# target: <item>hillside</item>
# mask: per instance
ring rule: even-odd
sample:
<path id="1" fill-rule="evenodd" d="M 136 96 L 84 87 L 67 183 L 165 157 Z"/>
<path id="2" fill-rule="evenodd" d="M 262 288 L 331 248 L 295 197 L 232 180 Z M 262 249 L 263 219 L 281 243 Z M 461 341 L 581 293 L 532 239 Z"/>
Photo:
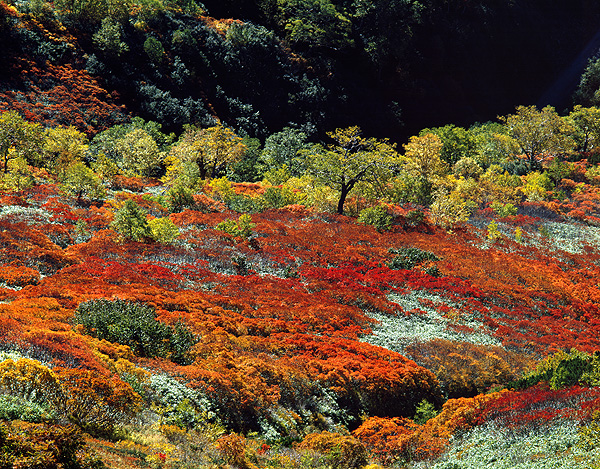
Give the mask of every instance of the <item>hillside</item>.
<path id="1" fill-rule="evenodd" d="M 246 2 L 73 2 L 69 0 L 0 2 L 0 318 L 0 467 L 95 469 L 302 468 L 600 468 L 600 106 L 600 58 L 557 78 L 578 52 L 593 48 L 598 7 L 588 2 L 412 2 L 301 0 Z M 563 108 L 519 104 L 538 94 L 554 95 Z M 502 57 L 492 65 L 481 58 L 493 53 Z"/>
<path id="2" fill-rule="evenodd" d="M 2 3 L 0 37 L 2 41 L 0 81 L 3 109 L 19 109 L 38 121 L 76 124 L 81 131 L 96 132 L 122 120 L 124 112 L 162 123 L 165 130 L 179 132 L 185 123 L 211 125 L 216 117 L 242 134 L 263 139 L 287 126 L 297 127 L 317 138 L 334 128 L 358 125 L 369 134 L 401 142 L 424 127 L 449 124 L 464 125 L 492 120 L 524 103 L 550 104 L 561 110 L 572 105 L 571 96 L 586 62 L 600 46 L 597 33 L 600 5 L 584 0 L 555 2 L 520 0 L 501 2 L 493 0 L 468 1 L 304 0 L 229 2 L 160 1 L 78 2 L 63 0 L 52 3 L 38 0 Z"/>

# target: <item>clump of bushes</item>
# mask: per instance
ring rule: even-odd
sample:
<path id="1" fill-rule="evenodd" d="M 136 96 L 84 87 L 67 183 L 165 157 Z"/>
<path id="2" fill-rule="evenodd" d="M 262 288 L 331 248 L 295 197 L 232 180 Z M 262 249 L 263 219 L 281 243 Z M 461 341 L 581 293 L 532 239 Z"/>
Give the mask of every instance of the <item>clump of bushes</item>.
<path id="1" fill-rule="evenodd" d="M 332 467 L 343 469 L 351 469 L 364 467 L 367 462 L 367 453 L 365 448 L 359 440 L 349 435 L 344 435 L 326 431 L 319 433 L 312 433 L 306 436 L 299 446 L 300 449 L 307 449 L 319 452 L 324 455 L 328 464 Z"/>
<path id="2" fill-rule="evenodd" d="M 569 352 L 560 351 L 542 360 L 533 371 L 525 375 L 520 379 L 509 384 L 509 387 L 513 387 L 519 389 L 524 389 L 535 385 L 541 382 L 547 382 L 552 389 L 559 389 L 565 387 L 572 386 L 580 383 L 595 386 L 600 385 L 600 354 L 596 353 L 592 355 L 574 349 Z"/>
<path id="3" fill-rule="evenodd" d="M 192 361 L 188 351 L 197 342 L 194 334 L 184 325 L 180 323 L 170 326 L 157 320 L 154 308 L 148 305 L 120 300 L 111 301 L 104 299 L 90 301 L 80 304 L 75 313 L 74 322 L 83 325 L 86 333 L 95 337 L 129 346 L 133 352 L 142 357 L 158 357 L 167 358 L 174 362 L 181 364 L 188 364 Z"/>
<path id="4" fill-rule="evenodd" d="M 250 214 L 242 214 L 238 220 L 230 219 L 225 220 L 217 225 L 215 229 L 222 231 L 231 235 L 232 236 L 247 239 L 251 236 L 253 228 L 255 228 L 257 224 L 252 223 Z"/>
<path id="5" fill-rule="evenodd" d="M 378 232 L 386 231 L 390 229 L 392 222 L 392 216 L 386 211 L 385 207 L 379 206 L 373 207 L 368 207 L 362 210 L 359 215 L 357 222 L 360 223 L 373 226 Z"/>
<path id="6" fill-rule="evenodd" d="M 409 247 L 408 248 L 394 249 L 390 249 L 390 253 L 397 254 L 386 264 L 390 269 L 405 270 L 409 270 L 426 262 L 435 262 L 440 260 L 436 255 L 428 251 L 421 250 L 417 248 Z"/>
<path id="7" fill-rule="evenodd" d="M 76 469 L 99 469 L 107 467 L 100 460 L 86 455 L 84 438 L 82 432 L 74 425 L 59 426 L 42 423 L 29 423 L 16 420 L 12 422 L 0 422 L 0 446 L 2 450 L 0 457 L 0 467 L 56 468 L 60 467 Z"/>

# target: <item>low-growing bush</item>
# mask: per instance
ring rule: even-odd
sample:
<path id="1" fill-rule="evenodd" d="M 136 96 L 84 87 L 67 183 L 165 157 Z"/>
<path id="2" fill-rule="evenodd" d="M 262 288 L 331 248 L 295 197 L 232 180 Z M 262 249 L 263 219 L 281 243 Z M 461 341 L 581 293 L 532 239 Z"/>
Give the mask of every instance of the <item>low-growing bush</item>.
<path id="1" fill-rule="evenodd" d="M 242 214 L 238 220 L 230 219 L 225 220 L 217 225 L 215 229 L 222 231 L 231 235 L 231 236 L 243 238 L 248 239 L 252 233 L 252 229 L 256 226 L 251 220 L 251 216 L 247 214 Z"/>
<path id="2" fill-rule="evenodd" d="M 167 217 L 163 217 L 161 218 L 156 218 L 148 221 L 152 239 L 157 242 L 163 244 L 172 244 L 179 235 L 179 228 Z"/>
<path id="3" fill-rule="evenodd" d="M 187 208 L 195 208 L 195 203 L 192 190 L 186 186 L 180 185 L 176 185 L 168 190 L 166 197 L 166 204 L 169 210 L 173 213 L 177 213 L 181 212 Z"/>
<path id="4" fill-rule="evenodd" d="M 146 218 L 146 212 L 134 201 L 128 198 L 123 206 L 115 213 L 113 222 L 111 223 L 111 227 L 121 234 L 124 238 L 139 242 L 141 242 L 151 238 L 152 234 Z"/>
<path id="5" fill-rule="evenodd" d="M 0 446 L 2 450 L 0 457 L 0 467 L 5 468 L 54 469 L 62 468 L 79 469 L 99 469 L 107 467 L 100 460 L 85 455 L 85 441 L 80 430 L 74 425 L 61 426 L 14 421 L 16 422 L 0 422 Z"/>
<path id="6" fill-rule="evenodd" d="M 536 369 L 526 374 L 518 380 L 509 384 L 518 389 L 522 389 L 530 387 L 540 382 L 547 382 L 553 390 L 574 385 L 580 383 L 594 385 L 600 384 L 600 357 L 596 354 L 592 355 L 572 349 L 569 353 L 561 351 L 549 356 L 543 360 L 537 365 Z"/>
<path id="7" fill-rule="evenodd" d="M 226 204 L 228 208 L 235 211 L 239 213 L 253 213 L 261 211 L 262 207 L 255 199 L 239 194 L 235 194 L 227 199 Z"/>
<path id="8" fill-rule="evenodd" d="M 357 222 L 360 223 L 373 226 L 378 232 L 386 231 L 390 229 L 392 222 L 392 218 L 385 208 L 381 206 L 374 207 L 368 207 L 362 210 L 359 215 Z"/>
<path id="9" fill-rule="evenodd" d="M 391 269 L 401 269 L 408 270 L 427 261 L 439 261 L 440 259 L 433 253 L 416 248 L 408 247 L 409 248 L 391 249 L 390 252 L 397 255 L 393 259 L 386 264 Z"/>
<path id="10" fill-rule="evenodd" d="M 367 462 L 367 453 L 365 448 L 359 440 L 349 435 L 345 435 L 325 431 L 320 433 L 312 433 L 306 436 L 299 446 L 302 449 L 310 449 L 324 454 L 331 467 L 342 469 L 351 469 L 364 467 Z"/>
<path id="11" fill-rule="evenodd" d="M 266 189 L 262 197 L 265 204 L 268 208 L 280 208 L 297 203 L 299 202 L 298 198 L 291 188 L 287 187 L 277 187 L 273 186 Z"/>
<path id="12" fill-rule="evenodd" d="M 167 358 L 177 363 L 186 364 L 190 362 L 189 351 L 196 341 L 191 331 L 181 323 L 171 326 L 157 320 L 154 308 L 147 305 L 119 300 L 112 301 L 103 299 L 99 299 L 80 304 L 75 313 L 74 322 L 83 325 L 86 333 L 95 337 L 129 346 L 138 355 L 144 357 L 158 357 Z"/>
<path id="13" fill-rule="evenodd" d="M 51 411 L 45 406 L 18 396 L 4 395 L 0 395 L 0 419 L 7 420 L 19 420 L 36 423 L 45 422 L 54 420 L 54 416 Z"/>

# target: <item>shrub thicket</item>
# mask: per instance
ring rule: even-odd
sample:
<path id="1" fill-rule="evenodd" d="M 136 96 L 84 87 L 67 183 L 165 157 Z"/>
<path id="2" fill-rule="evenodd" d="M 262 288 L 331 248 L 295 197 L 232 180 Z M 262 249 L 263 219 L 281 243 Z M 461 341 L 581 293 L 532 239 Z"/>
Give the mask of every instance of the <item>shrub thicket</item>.
<path id="1" fill-rule="evenodd" d="M 112 301 L 102 299 L 90 301 L 80 304 L 75 313 L 74 322 L 83 325 L 87 333 L 95 337 L 129 346 L 138 355 L 144 357 L 158 357 L 167 358 L 179 364 L 186 364 L 190 362 L 189 351 L 195 341 L 195 337 L 189 329 L 180 323 L 170 326 L 157 320 L 154 308 L 147 305 L 119 300 Z"/>

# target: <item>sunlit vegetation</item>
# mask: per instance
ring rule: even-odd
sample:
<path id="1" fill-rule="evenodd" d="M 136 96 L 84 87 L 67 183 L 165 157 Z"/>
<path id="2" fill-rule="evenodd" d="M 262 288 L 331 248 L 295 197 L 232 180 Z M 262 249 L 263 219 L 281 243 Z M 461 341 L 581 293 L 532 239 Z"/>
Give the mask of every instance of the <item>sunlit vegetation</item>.
<path id="1" fill-rule="evenodd" d="M 226 18 L 236 2 L 144 2 L 0 1 L 0 58 L 8 65 L 0 71 L 0 466 L 42 468 L 317 468 L 600 467 L 600 126 L 598 62 L 591 59 L 581 78 L 575 104 L 562 113 L 551 106 L 516 106 L 491 122 L 423 128 L 402 139 L 368 123 L 372 111 L 344 113 L 360 88 L 367 90 L 400 72 L 406 79 L 420 75 L 399 65 L 416 51 L 431 51 L 422 34 L 443 26 L 456 47 L 463 15 L 485 20 L 489 28 L 523 2 L 401 2 L 310 0 L 246 2 L 238 7 L 245 20 Z M 350 56 L 375 74 L 349 89 Z M 398 117 L 400 109 L 391 104 L 380 118 Z"/>

